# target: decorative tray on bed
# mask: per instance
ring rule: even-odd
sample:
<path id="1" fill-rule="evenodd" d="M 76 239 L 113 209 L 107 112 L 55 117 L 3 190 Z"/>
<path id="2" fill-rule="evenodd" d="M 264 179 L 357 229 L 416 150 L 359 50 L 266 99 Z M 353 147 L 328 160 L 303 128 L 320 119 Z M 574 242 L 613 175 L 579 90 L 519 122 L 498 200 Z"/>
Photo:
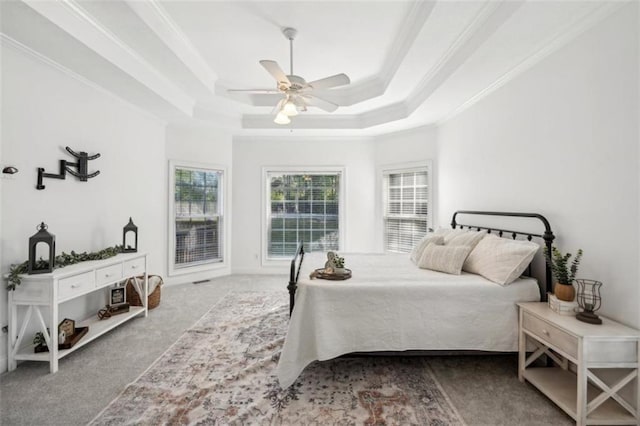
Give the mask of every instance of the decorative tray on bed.
<path id="1" fill-rule="evenodd" d="M 345 268 L 344 274 L 338 274 L 331 272 L 332 273 L 325 272 L 325 268 L 320 268 L 313 271 L 310 276 L 311 279 L 316 278 L 324 279 L 329 280 L 344 280 L 348 279 L 352 277 L 352 271 Z"/>

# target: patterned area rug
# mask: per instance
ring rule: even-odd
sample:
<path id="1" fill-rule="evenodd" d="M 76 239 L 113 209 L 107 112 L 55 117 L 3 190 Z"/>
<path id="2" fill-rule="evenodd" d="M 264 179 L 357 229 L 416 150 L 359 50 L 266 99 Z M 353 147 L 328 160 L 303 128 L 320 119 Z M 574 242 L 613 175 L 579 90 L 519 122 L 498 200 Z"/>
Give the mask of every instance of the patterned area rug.
<path id="1" fill-rule="evenodd" d="M 287 298 L 279 293 L 229 293 L 193 326 L 144 373 L 90 423 L 94 425 L 138 424 L 153 425 L 167 424 L 174 425 L 254 424 L 267 425 L 464 425 L 463 421 L 436 380 L 425 360 L 420 357 L 371 357 L 341 358 L 309 365 L 295 383 L 287 389 L 281 389 L 274 373 L 286 331 L 288 316 Z"/>

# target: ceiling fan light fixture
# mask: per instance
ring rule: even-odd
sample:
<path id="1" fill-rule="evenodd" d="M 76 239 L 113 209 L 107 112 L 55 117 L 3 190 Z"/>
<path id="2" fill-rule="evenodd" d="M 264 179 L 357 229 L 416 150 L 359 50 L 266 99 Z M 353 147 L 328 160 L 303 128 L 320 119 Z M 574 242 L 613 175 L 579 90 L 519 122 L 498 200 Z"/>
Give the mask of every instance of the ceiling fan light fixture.
<path id="1" fill-rule="evenodd" d="M 296 106 L 293 101 L 289 100 L 284 104 L 284 105 L 281 112 L 287 116 L 290 117 L 298 115 L 298 111 Z"/>
<path id="2" fill-rule="evenodd" d="M 274 120 L 274 123 L 282 125 L 289 124 L 291 121 L 289 117 L 281 110 L 276 116 Z"/>

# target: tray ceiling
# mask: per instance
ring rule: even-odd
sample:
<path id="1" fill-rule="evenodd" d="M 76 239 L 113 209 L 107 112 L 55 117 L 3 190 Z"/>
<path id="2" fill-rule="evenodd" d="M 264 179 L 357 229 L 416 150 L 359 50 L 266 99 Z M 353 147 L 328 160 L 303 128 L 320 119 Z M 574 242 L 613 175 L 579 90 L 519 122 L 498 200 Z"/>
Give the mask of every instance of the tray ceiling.
<path id="1" fill-rule="evenodd" d="M 65 0 L 57 1 L 12 0 L 0 2 L 2 44 L 27 52 L 89 84 L 95 85 L 169 122 L 192 122 L 233 128 L 240 134 L 277 134 L 291 129 L 310 134 L 377 134 L 436 123 L 456 114 L 559 48 L 620 7 L 620 3 L 603 2 L 425 1 L 287 1 L 94 1 Z M 349 74 L 352 84 L 324 91 L 321 95 L 341 105 L 333 114 L 313 107 L 293 118 L 288 126 L 274 124 L 271 112 L 282 95 L 256 95 L 230 92 L 226 89 L 275 88 L 274 80 L 257 61 L 264 59 L 276 60 L 285 71 L 289 72 L 289 44 L 280 31 L 284 27 L 294 27 L 299 31 L 294 43 L 294 72 L 309 81 L 339 73 Z"/>

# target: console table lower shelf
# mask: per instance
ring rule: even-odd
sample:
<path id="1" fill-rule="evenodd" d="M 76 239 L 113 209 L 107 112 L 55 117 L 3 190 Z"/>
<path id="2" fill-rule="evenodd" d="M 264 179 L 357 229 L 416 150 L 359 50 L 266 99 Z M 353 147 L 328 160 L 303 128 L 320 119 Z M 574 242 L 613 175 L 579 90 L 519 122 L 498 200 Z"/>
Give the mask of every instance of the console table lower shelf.
<path id="1" fill-rule="evenodd" d="M 88 332 L 72 347 L 68 349 L 58 349 L 58 359 L 60 359 L 89 343 L 102 335 L 123 323 L 136 316 L 145 313 L 145 308 L 132 306 L 129 312 L 110 317 L 106 319 L 100 320 L 95 316 L 89 318 L 79 323 L 78 327 L 89 327 Z M 49 352 L 34 353 L 33 346 L 29 345 L 19 349 L 15 356 L 15 360 L 23 360 L 48 362 L 50 357 Z"/>

